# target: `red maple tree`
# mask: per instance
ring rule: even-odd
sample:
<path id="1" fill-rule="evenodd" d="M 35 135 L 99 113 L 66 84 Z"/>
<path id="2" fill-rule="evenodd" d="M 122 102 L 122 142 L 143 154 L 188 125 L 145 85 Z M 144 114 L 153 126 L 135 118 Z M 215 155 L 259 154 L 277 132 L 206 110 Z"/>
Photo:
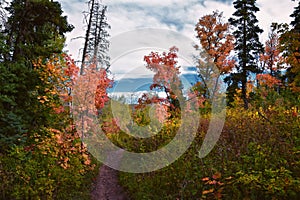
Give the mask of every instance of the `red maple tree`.
<path id="1" fill-rule="evenodd" d="M 135 108 L 141 108 L 146 106 L 144 105 L 155 104 L 159 104 L 159 106 L 156 106 L 156 110 L 157 116 L 162 116 L 166 117 L 171 115 L 166 114 L 166 112 L 177 112 L 180 107 L 179 102 L 182 95 L 181 86 L 182 84 L 178 74 L 180 74 L 179 67 L 176 66 L 178 62 L 176 59 L 178 58 L 177 53 L 179 49 L 175 47 L 171 47 L 168 53 L 164 51 L 161 55 L 157 52 L 152 52 L 147 56 L 144 57 L 144 61 L 147 63 L 146 67 L 155 73 L 153 77 L 153 83 L 150 87 L 150 90 L 156 90 L 163 91 L 166 95 L 166 97 L 160 97 L 156 95 L 152 96 L 145 94 L 138 100 L 138 104 Z M 163 121 L 163 119 L 159 118 L 160 121 Z"/>

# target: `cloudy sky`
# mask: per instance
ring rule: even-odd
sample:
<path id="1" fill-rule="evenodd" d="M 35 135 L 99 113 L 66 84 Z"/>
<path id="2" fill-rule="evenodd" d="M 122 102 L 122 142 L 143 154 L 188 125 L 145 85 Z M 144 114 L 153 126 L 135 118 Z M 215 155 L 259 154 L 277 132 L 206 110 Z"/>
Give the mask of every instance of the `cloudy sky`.
<path id="1" fill-rule="evenodd" d="M 108 6 L 107 19 L 112 28 L 109 31 L 113 42 L 112 47 L 113 60 L 112 69 L 116 74 L 141 74 L 145 73 L 140 66 L 143 65 L 143 55 L 149 54 L 152 49 L 154 51 L 168 49 L 173 44 L 179 46 L 179 53 L 192 51 L 192 43 L 197 41 L 195 37 L 194 27 L 200 17 L 207 14 L 211 14 L 215 10 L 222 11 L 226 20 L 231 16 L 235 10 L 233 6 L 232 0 L 103 0 L 102 3 Z M 73 56 L 75 60 L 80 58 L 80 50 L 83 46 L 83 39 L 73 39 L 84 35 L 86 27 L 84 21 L 83 12 L 88 10 L 87 0 L 60 0 L 64 11 L 64 14 L 68 16 L 69 23 L 73 24 L 75 28 L 72 32 L 67 35 L 67 44 L 66 48 Z M 257 0 L 257 5 L 261 10 L 256 14 L 259 21 L 259 26 L 265 30 L 261 37 L 261 41 L 264 42 L 268 34 L 269 28 L 272 22 L 285 22 L 289 23 L 292 20 L 289 16 L 293 11 L 297 3 L 290 0 Z M 180 58 L 181 66 L 187 65 L 191 65 L 189 55 L 186 54 Z M 148 34 L 138 31 L 142 28 L 152 28 Z M 128 41 L 126 44 L 119 41 Z M 182 50 L 190 47 L 191 49 Z"/>

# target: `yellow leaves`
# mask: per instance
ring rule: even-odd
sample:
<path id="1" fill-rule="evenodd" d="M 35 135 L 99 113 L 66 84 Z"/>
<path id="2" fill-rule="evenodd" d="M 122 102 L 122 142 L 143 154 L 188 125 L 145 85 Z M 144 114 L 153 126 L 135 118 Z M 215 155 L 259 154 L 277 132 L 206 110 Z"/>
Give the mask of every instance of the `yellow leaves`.
<path id="1" fill-rule="evenodd" d="M 230 176 L 226 178 L 224 179 L 226 180 L 232 180 L 233 178 L 234 177 Z"/>
<path id="2" fill-rule="evenodd" d="M 48 97 L 46 96 L 38 96 L 38 99 L 40 103 L 44 104 L 44 103 L 49 101 Z"/>
<path id="3" fill-rule="evenodd" d="M 215 192 L 214 191 L 213 187 L 212 189 L 208 190 L 206 190 L 202 191 L 202 194 L 205 195 L 211 193 Z"/>

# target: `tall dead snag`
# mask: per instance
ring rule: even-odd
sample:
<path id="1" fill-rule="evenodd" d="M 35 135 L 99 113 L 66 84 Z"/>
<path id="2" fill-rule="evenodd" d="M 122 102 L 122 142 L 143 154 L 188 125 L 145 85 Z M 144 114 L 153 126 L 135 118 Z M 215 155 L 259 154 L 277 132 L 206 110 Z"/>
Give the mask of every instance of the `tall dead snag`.
<path id="1" fill-rule="evenodd" d="M 81 65 L 80 74 L 83 74 L 84 66 L 88 66 L 92 63 L 96 64 L 96 69 L 103 68 L 108 70 L 110 63 L 110 59 L 107 53 L 109 48 L 109 44 L 108 37 L 110 36 L 107 29 L 110 29 L 110 25 L 107 22 L 106 14 L 107 6 L 101 4 L 100 0 L 91 0 L 88 2 L 89 8 L 89 12 L 85 16 L 87 23 L 87 28 L 85 38 L 85 42 L 83 52 Z"/>

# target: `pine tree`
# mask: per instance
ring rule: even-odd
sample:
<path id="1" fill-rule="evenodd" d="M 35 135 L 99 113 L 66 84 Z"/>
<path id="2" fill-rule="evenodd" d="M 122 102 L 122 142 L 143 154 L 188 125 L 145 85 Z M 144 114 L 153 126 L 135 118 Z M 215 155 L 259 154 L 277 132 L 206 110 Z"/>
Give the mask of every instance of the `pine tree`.
<path id="1" fill-rule="evenodd" d="M 288 62 L 290 65 L 290 67 L 287 72 L 287 77 L 290 77 L 289 83 L 291 83 L 292 89 L 293 91 L 298 92 L 300 93 L 300 2 L 299 0 L 298 6 L 294 8 L 294 12 L 289 16 L 293 18 L 293 21 L 289 24 L 292 26 L 292 30 L 284 37 L 287 39 L 287 43 L 285 45 L 287 54 L 285 54 Z"/>
<path id="2" fill-rule="evenodd" d="M 61 53 L 64 45 L 64 33 L 71 31 L 74 27 L 67 23 L 67 17 L 62 15 L 61 5 L 57 2 L 53 2 L 52 0 L 42 0 L 38 1 L 30 0 L 13 0 L 7 10 L 10 16 L 8 19 L 5 32 L 7 36 L 7 43 L 10 47 L 10 54 L 5 56 L 5 60 L 16 61 L 21 59 L 30 60 L 35 59 L 40 56 L 48 57 L 53 53 Z"/>
<path id="3" fill-rule="evenodd" d="M 61 15 L 62 11 L 59 3 L 48 0 L 42 0 L 38 1 L 32 0 L 15 0 L 11 2 L 7 8 L 9 15 L 3 31 L 0 34 L 0 90 L 0 146 L 3 146 L 3 140 L 5 144 L 17 142 L 19 137 L 23 134 L 32 130 L 36 130 L 40 127 L 45 126 L 49 112 L 42 112 L 37 96 L 39 92 L 38 88 L 43 88 L 44 83 L 37 72 L 34 68 L 34 62 L 40 58 L 45 62 L 55 53 L 60 53 L 63 51 L 64 39 L 64 34 L 73 28 L 67 21 L 66 17 Z"/>
<path id="4" fill-rule="evenodd" d="M 263 46 L 259 40 L 259 34 L 264 31 L 257 26 L 258 21 L 255 15 L 255 13 L 259 11 L 259 9 L 255 4 L 257 0 L 237 0 L 233 3 L 236 10 L 233 15 L 229 20 L 230 24 L 237 29 L 232 33 L 236 39 L 235 49 L 237 53 L 238 63 L 236 66 L 236 72 L 227 77 L 225 80 L 229 86 L 228 91 L 229 98 L 232 98 L 237 90 L 240 86 L 242 91 L 241 93 L 244 104 L 244 108 L 247 109 L 248 107 L 247 87 L 248 77 L 253 73 L 258 73 L 260 70 L 258 66 L 258 61 L 259 55 L 263 50 Z"/>
<path id="5" fill-rule="evenodd" d="M 293 18 L 295 19 L 291 22 L 291 24 L 294 28 L 295 31 L 299 33 L 300 33 L 300 0 L 297 7 L 296 6 L 294 12 L 289 16 Z"/>
<path id="6" fill-rule="evenodd" d="M 4 60 L 4 55 L 7 54 L 8 54 L 9 50 L 7 49 L 9 49 L 5 41 L 5 37 L 4 30 L 7 20 L 7 14 L 5 8 L 6 6 L 7 8 L 8 4 L 5 0 L 0 0 L 0 62 Z"/>

